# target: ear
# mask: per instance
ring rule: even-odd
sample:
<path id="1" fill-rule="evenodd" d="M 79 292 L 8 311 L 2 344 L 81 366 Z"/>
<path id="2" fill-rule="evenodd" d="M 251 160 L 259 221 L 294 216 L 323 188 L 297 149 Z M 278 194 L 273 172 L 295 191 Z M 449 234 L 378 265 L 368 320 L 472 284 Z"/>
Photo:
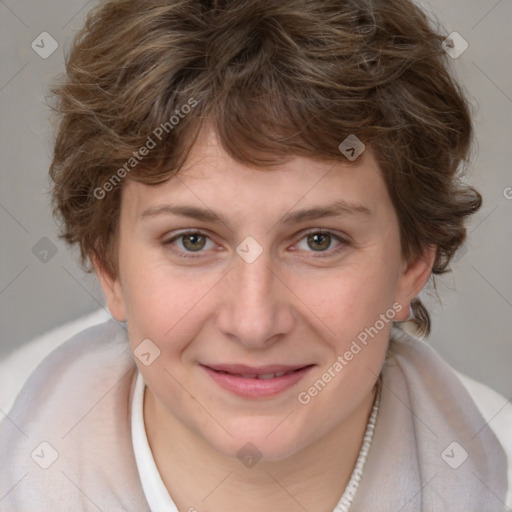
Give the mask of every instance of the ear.
<path id="1" fill-rule="evenodd" d="M 430 277 L 436 254 L 436 246 L 431 246 L 412 262 L 403 262 L 400 275 L 397 284 L 395 300 L 399 303 L 403 305 L 403 309 L 396 315 L 395 321 L 401 322 L 409 320 L 410 314 L 410 302 L 422 291 Z"/>
<path id="2" fill-rule="evenodd" d="M 96 255 L 92 255 L 91 259 L 95 272 L 97 276 L 106 299 L 108 309 L 114 318 L 121 322 L 126 321 L 126 313 L 120 280 L 119 277 L 113 277 L 110 272 L 108 272 L 100 262 Z"/>

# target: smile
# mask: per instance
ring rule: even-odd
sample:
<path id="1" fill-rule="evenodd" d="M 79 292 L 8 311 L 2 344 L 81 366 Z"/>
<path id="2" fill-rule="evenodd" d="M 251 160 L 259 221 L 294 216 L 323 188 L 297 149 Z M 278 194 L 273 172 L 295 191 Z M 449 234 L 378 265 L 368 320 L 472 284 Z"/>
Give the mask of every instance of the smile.
<path id="1" fill-rule="evenodd" d="M 212 367 L 200 365 L 215 383 L 221 388 L 232 393 L 245 398 L 268 398 L 280 394 L 296 385 L 315 365 L 310 365 L 288 369 L 284 369 L 279 368 L 280 371 L 269 371 L 266 368 L 262 373 L 261 369 L 254 369 L 246 367 L 243 368 L 231 366 L 231 370 L 235 369 L 240 371 L 229 371 L 224 367 Z"/>

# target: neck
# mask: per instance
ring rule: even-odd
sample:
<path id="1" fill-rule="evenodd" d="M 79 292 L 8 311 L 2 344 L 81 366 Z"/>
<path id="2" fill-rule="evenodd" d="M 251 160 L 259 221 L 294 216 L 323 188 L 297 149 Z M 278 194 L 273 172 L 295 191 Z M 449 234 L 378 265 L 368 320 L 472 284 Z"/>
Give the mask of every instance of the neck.
<path id="1" fill-rule="evenodd" d="M 218 512 L 238 512 L 242 509 L 246 512 L 303 511 L 330 511 L 334 509 L 342 495 L 355 465 L 375 396 L 375 387 L 359 405 L 343 422 L 321 439 L 296 452 L 286 459 L 268 461 L 263 459 L 251 467 L 246 467 L 235 457 L 229 457 L 221 453 L 167 412 L 147 387 L 144 402 L 144 415 L 148 440 L 161 477 L 179 511 Z"/>

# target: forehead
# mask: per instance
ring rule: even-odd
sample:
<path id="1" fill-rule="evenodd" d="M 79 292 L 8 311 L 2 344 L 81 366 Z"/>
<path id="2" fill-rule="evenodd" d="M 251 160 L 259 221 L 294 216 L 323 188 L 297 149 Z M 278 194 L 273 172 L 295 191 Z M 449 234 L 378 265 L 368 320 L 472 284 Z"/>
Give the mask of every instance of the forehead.
<path id="1" fill-rule="evenodd" d="M 223 148 L 212 128 L 208 127 L 201 131 L 183 167 L 179 173 L 160 185 L 145 185 L 129 179 L 123 191 L 122 211 L 134 219 L 147 212 L 169 204 L 193 205 L 206 209 L 221 210 L 231 215 L 261 215 L 272 212 L 280 216 L 286 211 L 296 210 L 340 201 L 349 205 L 360 206 L 378 214 L 391 205 L 381 173 L 369 146 L 356 162 L 328 161 L 296 156 L 284 163 L 268 169 L 258 169 L 234 160 Z"/>

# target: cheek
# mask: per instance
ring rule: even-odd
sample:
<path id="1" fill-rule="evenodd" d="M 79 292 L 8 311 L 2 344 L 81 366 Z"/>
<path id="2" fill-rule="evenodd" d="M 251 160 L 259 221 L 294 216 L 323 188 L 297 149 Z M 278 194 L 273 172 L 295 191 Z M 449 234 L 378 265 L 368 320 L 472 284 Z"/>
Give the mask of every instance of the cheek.
<path id="1" fill-rule="evenodd" d="M 397 310 L 393 307 L 394 301 L 392 272 L 387 272 L 385 265 L 372 265 L 361 264 L 348 267 L 332 278 L 318 281 L 319 286 L 309 293 L 307 303 L 310 309 L 322 322 L 316 322 L 322 328 L 322 337 L 328 350 L 321 366 L 313 377 L 301 387 L 298 401 L 304 409 L 303 413 L 308 415 L 314 432 L 324 431 L 343 420 L 369 393 L 382 367 L 385 358 L 390 333 Z"/>
<path id="2" fill-rule="evenodd" d="M 373 326 L 380 316 L 388 311 L 388 319 L 396 314 L 392 308 L 395 290 L 392 270 L 386 265 L 382 259 L 374 258 L 365 261 L 361 257 L 358 262 L 343 267 L 336 271 L 332 271 L 315 279 L 297 280 L 294 285 L 294 289 L 307 305 L 312 314 L 321 320 L 326 332 L 330 334 L 328 339 L 334 339 L 340 349 L 350 340 L 356 338 L 361 331 L 368 327 Z"/>
<path id="3" fill-rule="evenodd" d="M 167 266 L 158 263 L 154 264 L 149 263 L 144 265 L 139 263 L 130 273 L 123 290 L 127 310 L 128 326 L 132 343 L 136 344 L 138 340 L 148 338 L 153 340 L 163 351 L 172 339 L 173 353 L 181 351 L 180 340 L 185 344 L 186 340 L 192 339 L 197 324 L 191 321 L 191 315 L 197 316 L 201 308 L 201 303 L 206 291 L 214 286 L 216 279 L 210 279 L 205 274 L 202 278 L 191 277 L 191 275 L 171 273 Z"/>

